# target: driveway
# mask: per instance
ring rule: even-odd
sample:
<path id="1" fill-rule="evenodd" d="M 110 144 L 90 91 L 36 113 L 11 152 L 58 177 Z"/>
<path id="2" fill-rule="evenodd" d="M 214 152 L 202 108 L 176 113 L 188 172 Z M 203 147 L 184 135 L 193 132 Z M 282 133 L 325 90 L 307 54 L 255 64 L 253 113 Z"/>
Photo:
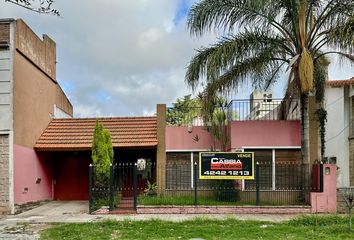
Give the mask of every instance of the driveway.
<path id="1" fill-rule="evenodd" d="M 67 215 L 76 215 L 81 214 L 88 213 L 88 201 L 52 201 L 43 205 L 28 211 L 22 213 L 14 216 L 21 218 L 36 217 L 47 217 Z"/>
<path id="2" fill-rule="evenodd" d="M 22 213 L 17 215 L 9 215 L 5 217 L 0 220 L 0 240 L 11 240 L 15 239 L 28 240 L 35 240 L 39 239 L 39 231 L 51 225 L 47 223 L 58 222 L 71 222 L 82 221 L 82 217 L 86 220 L 89 220 L 94 217 L 88 214 L 88 201 L 52 201 L 43 205 L 28 211 Z"/>

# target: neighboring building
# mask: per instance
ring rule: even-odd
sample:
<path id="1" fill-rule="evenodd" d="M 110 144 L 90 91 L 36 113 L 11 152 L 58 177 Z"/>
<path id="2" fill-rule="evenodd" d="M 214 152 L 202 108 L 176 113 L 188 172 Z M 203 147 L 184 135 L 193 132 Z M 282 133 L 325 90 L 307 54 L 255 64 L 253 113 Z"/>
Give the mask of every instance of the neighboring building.
<path id="1" fill-rule="evenodd" d="M 350 79 L 346 80 L 337 80 L 327 81 L 327 85 L 325 93 L 325 108 L 327 111 L 326 138 L 326 142 L 325 155 L 330 162 L 336 163 L 338 169 L 337 174 L 337 184 L 338 188 L 354 186 L 354 117 L 354 76 Z"/>
<path id="2" fill-rule="evenodd" d="M 258 91 L 254 91 L 250 96 L 250 113 L 247 117 L 248 120 L 257 120 L 261 119 L 266 120 L 269 115 L 270 114 L 281 104 L 281 100 L 275 100 L 274 101 L 272 92 L 269 91 L 265 92 Z"/>
<path id="3" fill-rule="evenodd" d="M 73 107 L 56 81 L 56 43 L 45 34 L 41 40 L 21 19 L 0 19 L 0 26 L 0 212 L 14 212 L 15 204 L 51 199 L 52 192 L 48 191 L 53 183 L 46 176 L 51 170 L 48 161 L 38 155 L 32 148 L 53 117 L 60 116 L 72 117 Z"/>
<path id="4" fill-rule="evenodd" d="M 270 190 L 275 190 L 276 180 L 283 174 L 275 167 L 288 162 L 301 164 L 302 160 L 301 155 L 301 127 L 299 118 L 299 114 L 294 114 L 290 120 L 279 118 L 280 112 L 280 108 L 269 108 L 266 114 L 259 114 L 260 118 L 256 118 L 248 119 L 255 108 L 250 106 L 258 106 L 261 104 L 267 104 L 272 102 L 263 102 L 263 99 L 259 99 L 256 103 L 254 98 L 249 100 L 234 100 L 230 103 L 227 111 L 229 115 L 226 129 L 224 129 L 228 140 L 226 151 L 234 152 L 239 151 L 245 151 L 254 152 L 255 162 L 261 162 L 270 167 L 268 174 L 270 175 L 269 186 Z M 166 144 L 167 164 L 183 163 L 184 167 L 183 171 L 184 175 L 178 176 L 171 169 L 171 173 L 167 173 L 167 187 L 177 183 L 183 183 L 182 187 L 193 186 L 193 181 L 192 168 L 194 163 L 199 161 L 199 153 L 201 152 L 214 150 L 219 151 L 223 149 L 218 141 L 206 130 L 206 126 L 200 125 L 191 127 L 187 125 L 183 126 L 166 126 Z M 285 104 L 289 103 L 284 99 Z M 262 118 L 267 115 L 266 119 Z M 279 107 L 280 100 L 277 106 Z"/>

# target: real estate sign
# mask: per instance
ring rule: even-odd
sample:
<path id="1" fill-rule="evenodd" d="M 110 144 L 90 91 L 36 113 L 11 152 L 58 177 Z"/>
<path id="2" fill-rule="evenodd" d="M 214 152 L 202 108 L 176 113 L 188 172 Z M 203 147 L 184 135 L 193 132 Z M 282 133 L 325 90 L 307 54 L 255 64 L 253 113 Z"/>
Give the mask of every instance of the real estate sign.
<path id="1" fill-rule="evenodd" d="M 199 178 L 202 179 L 254 179 L 254 154 L 251 152 L 201 152 L 199 156 Z"/>

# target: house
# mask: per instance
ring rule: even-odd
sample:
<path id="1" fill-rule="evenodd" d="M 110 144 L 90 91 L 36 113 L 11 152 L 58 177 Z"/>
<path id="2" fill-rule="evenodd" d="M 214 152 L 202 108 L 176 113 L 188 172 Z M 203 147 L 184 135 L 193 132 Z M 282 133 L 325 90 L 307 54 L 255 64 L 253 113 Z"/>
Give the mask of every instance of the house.
<path id="1" fill-rule="evenodd" d="M 298 105 L 294 99 L 279 100 L 273 99 L 270 93 L 258 95 L 254 94 L 251 100 L 233 100 L 227 107 L 227 122 L 222 129 L 226 140 L 222 143 L 208 132 L 207 126 L 198 115 L 186 125 L 171 126 L 166 124 L 166 105 L 157 104 L 156 115 L 149 117 L 73 118 L 73 107 L 56 80 L 56 55 L 55 42 L 45 35 L 40 39 L 22 20 L 4 19 L 0 21 L 0 171 L 0 212 L 14 213 L 17 207 L 22 207 L 29 203 L 47 200 L 88 200 L 89 188 L 89 165 L 91 161 L 91 147 L 95 123 L 97 119 L 110 131 L 115 155 L 113 164 L 127 163 L 131 167 L 139 158 L 143 158 L 156 167 L 140 173 L 138 181 L 139 188 L 143 188 L 148 180 L 156 182 L 159 192 L 168 193 L 174 186 L 186 188 L 190 192 L 193 187 L 193 165 L 198 161 L 200 152 L 223 149 L 230 152 L 241 151 L 253 151 L 256 162 L 266 163 L 261 174 L 266 181 L 262 184 L 266 192 L 277 192 L 278 195 L 287 192 L 288 200 L 295 201 L 302 190 L 289 191 L 280 188 L 282 181 L 289 176 L 283 173 L 303 172 L 301 154 L 301 129 Z M 132 178 L 129 172 L 123 172 L 122 179 L 123 189 L 132 189 Z M 180 175 L 169 167 L 175 163 L 184 163 L 184 172 Z M 287 162 L 295 163 L 300 167 L 295 171 Z M 253 184 L 255 182 L 242 182 L 242 189 Z M 293 184 L 300 184 L 300 179 L 291 179 Z M 315 146 L 312 153 L 318 152 Z M 305 169 L 311 169 L 308 164 Z"/>
<path id="2" fill-rule="evenodd" d="M 91 157 L 91 149 L 93 137 L 93 132 L 96 120 L 100 121 L 111 134 L 114 153 L 114 164 L 119 163 L 134 164 L 138 158 L 142 158 L 149 159 L 151 162 L 160 164 L 165 158 L 165 150 L 163 147 L 164 137 L 164 122 L 161 121 L 161 112 L 165 113 L 165 107 L 158 104 L 157 111 L 157 116 L 149 117 L 132 117 L 90 118 L 53 119 L 49 124 L 37 141 L 34 148 L 39 155 L 45 154 L 53 166 L 51 180 L 53 184 L 51 191 L 53 192 L 51 199 L 58 200 L 88 200 L 89 190 L 89 166 L 92 162 Z M 126 183 L 125 188 L 131 188 L 132 181 L 125 179 Z M 143 187 L 148 179 L 142 179 L 139 187 Z"/>
<path id="3" fill-rule="evenodd" d="M 44 188 L 50 188 L 51 184 L 46 177 L 49 169 L 45 160 L 39 158 L 33 148 L 37 140 L 54 116 L 71 117 L 73 112 L 73 107 L 56 80 L 56 43 L 45 34 L 41 40 L 21 19 L 0 19 L 0 26 L 0 212 L 14 212 L 14 203 L 19 202 L 37 201 L 50 198 L 51 192 L 45 193 Z"/>
<path id="4" fill-rule="evenodd" d="M 275 166 L 285 162 L 302 163 L 301 152 L 301 128 L 299 118 L 294 117 L 289 120 L 280 118 L 282 109 L 279 108 L 281 101 L 273 98 L 268 94 L 266 95 L 261 94 L 259 98 L 252 98 L 249 100 L 232 100 L 225 111 L 229 114 L 225 132 L 228 140 L 227 145 L 225 150 L 231 152 L 239 151 L 254 152 L 255 162 L 260 162 L 267 166 L 267 173 L 262 173 L 268 176 L 267 184 L 263 185 L 264 189 L 272 190 L 276 189 L 279 170 Z M 191 126 L 187 124 L 169 125 L 166 126 L 166 145 L 167 165 L 182 161 L 190 170 L 194 162 L 199 162 L 199 153 L 212 150 L 221 151 L 220 141 L 214 139 L 203 124 L 198 124 Z M 168 174 L 167 185 L 167 189 L 174 182 L 182 182 L 187 186 L 191 186 L 193 182 L 192 170 L 188 171 L 184 170 L 184 176 L 177 176 L 172 172 Z M 262 114 L 254 114 L 261 104 L 267 106 L 274 103 L 274 107 L 264 107 Z"/>
<path id="5" fill-rule="evenodd" d="M 0 191 L 0 213 L 14 213 L 17 207 L 24 206 L 29 203 L 54 199 L 63 200 L 88 198 L 88 166 L 91 161 L 91 152 L 92 134 L 96 119 L 72 119 L 73 107 L 58 83 L 56 79 L 56 43 L 45 34 L 41 40 L 21 19 L 1 19 L 0 24 Z M 165 120 L 161 121 L 166 113 L 165 107 L 159 105 L 157 110 L 159 114 L 155 117 L 117 118 L 98 118 L 111 132 L 116 160 L 132 161 L 142 156 L 150 159 L 164 161 L 165 157 L 163 144 L 157 144 L 164 135 Z"/>
<path id="6" fill-rule="evenodd" d="M 353 123 L 354 115 L 354 76 L 350 79 L 344 80 L 335 80 L 327 81 L 325 96 L 325 104 L 324 106 L 327 111 L 326 140 L 325 156 L 327 157 L 328 161 L 336 164 L 338 168 L 337 183 L 338 188 L 349 187 L 354 185 L 354 127 Z"/>

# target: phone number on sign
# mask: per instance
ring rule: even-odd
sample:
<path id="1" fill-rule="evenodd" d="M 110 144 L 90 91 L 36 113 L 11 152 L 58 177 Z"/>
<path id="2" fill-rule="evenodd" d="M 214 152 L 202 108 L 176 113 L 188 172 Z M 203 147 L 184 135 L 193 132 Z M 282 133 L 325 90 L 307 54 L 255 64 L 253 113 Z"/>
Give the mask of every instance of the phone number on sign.
<path id="1" fill-rule="evenodd" d="M 204 171 L 203 175 L 214 176 L 248 176 L 250 175 L 249 171 Z"/>

